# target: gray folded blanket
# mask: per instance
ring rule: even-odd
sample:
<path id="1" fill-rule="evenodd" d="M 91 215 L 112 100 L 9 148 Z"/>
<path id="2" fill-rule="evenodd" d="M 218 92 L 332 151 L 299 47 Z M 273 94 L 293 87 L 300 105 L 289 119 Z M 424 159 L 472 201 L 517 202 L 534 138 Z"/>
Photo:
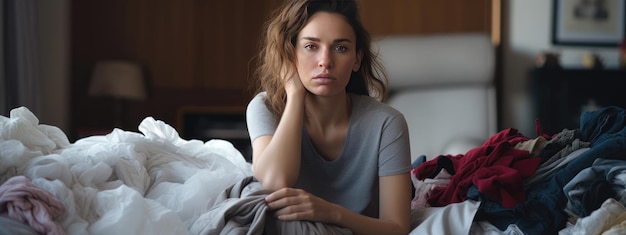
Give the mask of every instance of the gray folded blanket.
<path id="1" fill-rule="evenodd" d="M 333 225 L 319 222 L 305 221 L 283 221 L 275 219 L 273 216 L 268 216 L 269 211 L 264 198 L 268 195 L 268 191 L 263 189 L 260 183 L 252 177 L 247 177 L 226 189 L 223 193 L 218 196 L 212 209 L 200 216 L 190 227 L 190 234 L 206 235 L 221 234 L 245 234 L 249 235 L 274 234 L 318 234 L 341 235 L 350 235 L 353 233 L 348 229 Z"/>

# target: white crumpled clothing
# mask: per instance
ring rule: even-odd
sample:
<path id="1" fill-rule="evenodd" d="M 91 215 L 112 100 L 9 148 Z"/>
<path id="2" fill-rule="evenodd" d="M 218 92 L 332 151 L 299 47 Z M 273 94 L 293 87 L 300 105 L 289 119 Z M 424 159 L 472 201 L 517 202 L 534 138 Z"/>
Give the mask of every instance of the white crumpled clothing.
<path id="1" fill-rule="evenodd" d="M 135 234 L 186 234 L 189 226 L 202 214 L 209 210 L 218 195 L 229 186 L 242 179 L 252 175 L 251 166 L 230 142 L 218 139 L 207 141 L 181 139 L 175 129 L 166 123 L 147 117 L 138 126 L 140 133 L 115 129 L 110 134 L 93 136 L 80 139 L 74 143 L 70 143 L 66 135 L 58 128 L 42 124 L 26 107 L 13 109 L 8 117 L 0 116 L 0 184 L 15 175 L 24 175 L 30 178 L 34 184 L 50 192 L 66 206 L 67 214 L 57 222 L 70 234 L 112 234 L 116 233 Z"/>
<path id="2" fill-rule="evenodd" d="M 561 235 L 583 235 L 600 234 L 605 231 L 609 229 L 615 219 L 626 213 L 626 207 L 616 200 L 612 198 L 608 198 L 608 199 L 604 201 L 601 207 L 592 212 L 589 216 L 577 219 L 576 224 L 573 225 L 569 224 L 557 234 Z"/>

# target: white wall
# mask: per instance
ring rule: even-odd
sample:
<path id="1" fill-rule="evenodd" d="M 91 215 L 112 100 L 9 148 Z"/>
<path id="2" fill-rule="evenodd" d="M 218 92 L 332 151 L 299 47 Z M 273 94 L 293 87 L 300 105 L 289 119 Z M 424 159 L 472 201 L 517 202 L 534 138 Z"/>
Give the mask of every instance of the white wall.
<path id="1" fill-rule="evenodd" d="M 70 7 L 69 0 L 39 0 L 36 2 L 37 10 L 37 33 L 39 38 L 38 45 L 40 59 L 40 73 L 42 81 L 41 92 L 42 90 L 42 108 L 41 112 L 38 116 L 40 123 L 56 126 L 60 128 L 67 134 L 69 134 L 69 108 L 70 86 L 69 82 L 70 24 Z"/>
<path id="2" fill-rule="evenodd" d="M 599 55 L 607 67 L 618 67 L 618 48 L 572 47 L 555 46 L 551 44 L 552 16 L 552 0 L 503 0 L 503 55 L 504 59 L 503 72 L 501 109 L 502 119 L 501 128 L 507 128 L 511 127 L 519 129 L 524 135 L 531 137 L 536 136 L 534 121 L 535 117 L 532 113 L 532 98 L 530 92 L 528 72 L 533 67 L 534 57 L 544 51 L 552 51 L 559 52 L 562 66 L 567 67 L 581 67 L 581 55 L 586 52 L 593 52 Z"/>

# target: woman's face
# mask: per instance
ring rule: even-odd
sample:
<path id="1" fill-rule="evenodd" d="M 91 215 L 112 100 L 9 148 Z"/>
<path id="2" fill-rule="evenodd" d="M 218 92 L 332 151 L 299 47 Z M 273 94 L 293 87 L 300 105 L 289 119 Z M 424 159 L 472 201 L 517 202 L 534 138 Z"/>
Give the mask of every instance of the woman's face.
<path id="1" fill-rule="evenodd" d="M 313 15 L 305 26 L 298 35 L 296 45 L 296 65 L 298 74 L 303 84 L 308 91 L 316 95 L 325 96 L 332 96 L 344 93 L 352 72 L 358 70 L 360 65 L 361 55 L 356 49 L 356 37 L 352 28 L 342 15 L 336 13 L 318 12 Z"/>

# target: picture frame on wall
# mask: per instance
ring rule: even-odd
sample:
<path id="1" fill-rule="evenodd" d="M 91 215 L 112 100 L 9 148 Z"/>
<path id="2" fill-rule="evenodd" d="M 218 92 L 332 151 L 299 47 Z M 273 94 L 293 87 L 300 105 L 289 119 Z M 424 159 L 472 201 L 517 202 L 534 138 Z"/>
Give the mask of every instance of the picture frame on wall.
<path id="1" fill-rule="evenodd" d="M 625 36 L 626 26 L 626 1 L 622 0 L 553 0 L 552 39 L 552 43 L 556 45 L 583 46 L 616 47 Z"/>

